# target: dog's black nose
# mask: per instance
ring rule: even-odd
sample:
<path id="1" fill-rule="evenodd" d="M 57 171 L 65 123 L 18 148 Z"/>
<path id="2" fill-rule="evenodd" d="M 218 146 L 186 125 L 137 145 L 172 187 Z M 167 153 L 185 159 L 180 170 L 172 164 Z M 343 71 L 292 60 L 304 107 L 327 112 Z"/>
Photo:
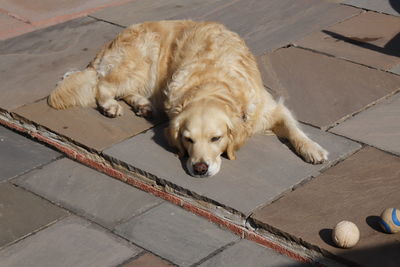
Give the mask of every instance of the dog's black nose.
<path id="1" fill-rule="evenodd" d="M 207 173 L 208 169 L 208 165 L 204 162 L 200 162 L 193 165 L 194 174 L 197 175 L 203 175 Z"/>

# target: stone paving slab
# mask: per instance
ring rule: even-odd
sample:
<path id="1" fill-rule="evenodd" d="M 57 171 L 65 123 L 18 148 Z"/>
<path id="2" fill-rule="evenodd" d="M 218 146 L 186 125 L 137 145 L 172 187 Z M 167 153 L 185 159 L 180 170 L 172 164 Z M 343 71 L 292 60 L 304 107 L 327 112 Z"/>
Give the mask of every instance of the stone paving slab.
<path id="1" fill-rule="evenodd" d="M 308 183 L 292 192 L 270 205 L 265 206 L 254 214 L 253 218 L 260 223 L 270 225 L 278 229 L 310 244 L 317 246 L 334 254 L 364 266 L 399 266 L 400 262 L 400 236 L 381 233 L 377 220 L 382 210 L 388 207 L 400 207 L 400 195 L 398 191 L 400 184 L 400 158 L 369 147 L 367 147 L 328 170 Z M 341 220 L 348 220 L 354 222 L 360 229 L 361 237 L 357 246 L 349 250 L 341 249 L 334 246 L 330 237 L 332 228 Z"/>
<path id="2" fill-rule="evenodd" d="M 319 170 L 348 155 L 360 148 L 358 144 L 343 138 L 323 132 L 311 127 L 303 127 L 308 134 L 330 152 L 329 162 L 322 165 L 313 165 L 306 163 L 283 144 L 274 136 L 254 136 L 237 154 L 237 160 L 231 161 L 223 158 L 221 170 L 216 176 L 202 179 L 189 176 L 184 169 L 185 163 L 181 163 L 166 143 L 163 133 L 163 125 L 116 145 L 104 151 L 104 153 L 146 172 L 203 196 L 214 200 L 224 205 L 248 215 L 257 207 L 273 200 L 283 192 L 293 187 L 309 176 L 316 175 Z M 140 151 L 140 156 L 136 153 Z"/>
<path id="3" fill-rule="evenodd" d="M 276 252 L 261 246 L 254 242 L 249 241 L 244 239 L 233 245 L 227 248 L 218 254 L 199 265 L 199 267 L 220 267 L 243 266 L 254 266 L 293 267 L 312 266 L 310 265 L 301 263 L 293 260 Z"/>
<path id="4" fill-rule="evenodd" d="M 79 107 L 72 108 L 65 110 L 55 110 L 48 105 L 46 99 L 27 105 L 12 111 L 26 118 L 48 128 L 57 133 L 66 136 L 79 143 L 87 147 L 100 151 L 110 146 L 146 130 L 154 125 L 152 123 L 135 115 L 131 108 L 125 102 L 121 101 L 120 102 L 124 109 L 124 115 L 117 118 L 109 118 L 103 115 L 94 107 L 83 108 Z"/>
<path id="5" fill-rule="evenodd" d="M 84 0 L 86 1 L 78 0 L 61 1 L 47 0 L 43 0 L 34 2 L 29 0 L 20 0 L 16 1 L 12 0 L 1 0 L 0 3 L 2 9 L 14 14 L 32 24 L 34 24 L 44 20 L 48 20 L 60 16 L 67 16 L 71 14 L 74 14 L 83 12 L 87 12 L 92 9 L 111 4 L 121 2 L 120 0 Z"/>
<path id="6" fill-rule="evenodd" d="M 400 88 L 400 76 L 362 66 L 335 58 L 311 52 L 303 49 L 291 47 L 278 50 L 263 57 L 260 61 L 261 70 L 265 84 L 277 95 L 284 97 L 288 105 L 294 112 L 300 121 L 306 122 L 324 129 L 363 109 L 370 104 L 394 92 Z"/>
<path id="7" fill-rule="evenodd" d="M 147 21 L 170 19 L 194 19 L 235 2 L 234 0 L 193 0 L 189 1 L 185 0 L 148 0 L 144 1 L 133 1 L 124 5 L 108 8 L 92 14 L 91 16 L 123 26 L 128 26 L 132 24 L 141 23 Z"/>
<path id="8" fill-rule="evenodd" d="M 95 17 L 125 26 L 151 20 L 174 19 L 190 19 L 215 21 L 223 23 L 230 29 L 237 32 L 245 39 L 252 50 L 258 55 L 268 50 L 280 47 L 307 34 L 343 20 L 359 13 L 358 9 L 317 0 L 275 0 L 265 1 L 261 0 L 249 1 L 244 0 L 234 1 L 223 1 L 199 0 L 191 1 L 177 0 L 171 1 L 152 0 L 148 1 L 135 1 L 125 5 L 104 10 L 94 14 Z"/>
<path id="9" fill-rule="evenodd" d="M 399 64 L 395 66 L 391 69 L 390 68 L 390 72 L 392 72 L 396 74 L 400 75 L 400 64 Z"/>
<path id="10" fill-rule="evenodd" d="M 220 9 L 200 19 L 216 21 L 223 23 L 230 29 L 238 33 L 245 39 L 247 44 L 256 55 L 261 55 L 268 51 L 284 46 L 315 31 L 346 19 L 360 13 L 359 9 L 318 0 L 256 0 L 252 1 L 243 0 L 237 1 L 223 9 Z"/>
<path id="11" fill-rule="evenodd" d="M 238 239 L 239 238 L 230 232 L 221 229 L 217 226 L 206 220 L 169 203 L 164 203 L 134 218 L 116 228 L 116 232 L 121 235 L 142 247 L 180 266 L 190 266 L 225 245 Z"/>
<path id="12" fill-rule="evenodd" d="M 342 2 L 345 4 L 369 10 L 371 10 L 388 14 L 399 16 L 400 10 L 400 5 L 398 1 L 396 0 L 347 0 Z"/>
<path id="13" fill-rule="evenodd" d="M 22 174 L 30 170 L 46 164 L 61 156 L 59 153 L 29 139 L 12 131 L 0 125 L 0 182 L 7 180 Z"/>
<path id="14" fill-rule="evenodd" d="M 396 65 L 400 63 L 400 52 L 398 48 L 400 44 L 400 17 L 391 16 L 372 12 L 367 12 L 347 20 L 341 23 L 336 24 L 321 31 L 313 33 L 303 39 L 296 42 L 296 45 L 332 55 L 336 57 L 343 58 L 380 69 L 389 70 Z"/>
<path id="15" fill-rule="evenodd" d="M 110 229 L 114 228 L 118 224 L 159 204 L 162 200 L 153 196 L 107 176 L 73 161 L 65 158 L 48 165 L 42 169 L 33 171 L 14 180 L 14 183 L 70 210 Z"/>
<path id="16" fill-rule="evenodd" d="M 173 265 L 157 256 L 151 253 L 145 253 L 139 257 L 123 265 L 122 267 L 171 267 L 175 265 Z"/>
<path id="17" fill-rule="evenodd" d="M 45 229 L 30 237 L 0 251 L 0 265 L 4 267 L 13 266 L 23 267 L 40 266 L 46 267 L 57 266 L 61 267 L 80 266 L 115 266 L 125 261 L 141 252 L 141 249 L 130 244 L 126 241 L 113 235 L 99 227 L 79 218 L 74 216 L 71 216 Z"/>
<path id="18" fill-rule="evenodd" d="M 54 88 L 57 82 L 62 76 L 66 72 L 74 68 L 83 68 L 89 63 L 104 43 L 114 38 L 121 28 L 116 26 L 89 18 L 82 18 L 10 39 L 6 40 L 0 42 L 0 79 L 2 83 L 0 86 L 2 94 L 0 101 L 0 108 L 7 110 L 11 110 L 28 103 L 36 101 L 47 96 Z"/>
<path id="19" fill-rule="evenodd" d="M 356 115 L 352 118 L 342 123 L 330 130 L 330 131 L 370 145 L 395 154 L 400 156 L 400 92 L 394 96 L 382 102 L 371 108 Z"/>
<path id="20" fill-rule="evenodd" d="M 0 247 L 17 240 L 33 232 L 46 225 L 62 218 L 67 215 L 67 212 L 32 194 L 16 187 L 14 185 L 7 183 L 2 183 L 0 186 Z M 0 258 L 0 265 L 5 266 L 1 264 L 1 255 Z"/>

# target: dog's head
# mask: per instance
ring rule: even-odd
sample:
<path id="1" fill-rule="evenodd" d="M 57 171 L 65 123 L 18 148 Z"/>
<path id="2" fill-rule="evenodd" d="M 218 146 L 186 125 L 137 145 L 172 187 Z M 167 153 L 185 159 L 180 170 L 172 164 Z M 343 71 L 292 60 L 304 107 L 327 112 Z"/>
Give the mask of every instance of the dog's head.
<path id="1" fill-rule="evenodd" d="M 180 156 L 188 155 L 186 166 L 191 175 L 197 177 L 202 177 L 213 176 L 220 170 L 221 162 L 221 155 L 225 152 L 230 160 L 236 159 L 235 152 L 245 141 L 248 136 L 243 133 L 241 123 L 235 123 L 236 119 L 225 106 L 217 102 L 209 101 L 198 101 L 188 105 L 176 116 L 171 119 L 167 134 L 171 145 L 177 148 Z"/>

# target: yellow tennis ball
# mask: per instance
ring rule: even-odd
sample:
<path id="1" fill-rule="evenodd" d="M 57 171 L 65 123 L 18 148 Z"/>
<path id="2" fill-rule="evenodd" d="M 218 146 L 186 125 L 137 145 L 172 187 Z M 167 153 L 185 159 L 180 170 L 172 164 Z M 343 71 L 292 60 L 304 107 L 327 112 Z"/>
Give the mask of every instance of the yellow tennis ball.
<path id="1" fill-rule="evenodd" d="M 395 233 L 400 231 L 400 212 L 398 209 L 394 208 L 386 208 L 382 213 L 380 217 L 381 217 L 380 224 L 381 225 L 383 230 L 388 233 Z"/>
<path id="2" fill-rule="evenodd" d="M 355 246 L 358 242 L 360 237 L 360 233 L 358 227 L 353 223 L 349 221 L 340 221 L 334 228 L 332 234 L 332 238 L 336 245 L 342 248 L 350 248 Z"/>

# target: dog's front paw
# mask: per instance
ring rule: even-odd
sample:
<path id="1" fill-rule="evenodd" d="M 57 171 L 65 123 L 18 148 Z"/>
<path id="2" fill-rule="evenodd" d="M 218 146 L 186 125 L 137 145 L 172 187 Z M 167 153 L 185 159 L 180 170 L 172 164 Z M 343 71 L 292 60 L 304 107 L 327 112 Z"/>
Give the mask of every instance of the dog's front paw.
<path id="1" fill-rule="evenodd" d="M 142 105 L 137 105 L 135 108 L 135 113 L 138 117 L 139 116 L 150 119 L 151 118 L 152 118 L 153 113 L 152 106 L 149 104 L 146 104 Z"/>
<path id="2" fill-rule="evenodd" d="M 306 162 L 314 164 L 320 164 L 327 160 L 328 160 L 328 152 L 318 144 L 312 140 L 308 140 L 302 144 L 298 149 L 298 152 L 303 158 Z"/>
<path id="3" fill-rule="evenodd" d="M 103 114 L 108 117 L 113 118 L 117 117 L 118 116 L 122 116 L 123 114 L 123 109 L 121 105 L 116 102 L 114 102 L 107 105 L 102 106 L 101 109 Z"/>

